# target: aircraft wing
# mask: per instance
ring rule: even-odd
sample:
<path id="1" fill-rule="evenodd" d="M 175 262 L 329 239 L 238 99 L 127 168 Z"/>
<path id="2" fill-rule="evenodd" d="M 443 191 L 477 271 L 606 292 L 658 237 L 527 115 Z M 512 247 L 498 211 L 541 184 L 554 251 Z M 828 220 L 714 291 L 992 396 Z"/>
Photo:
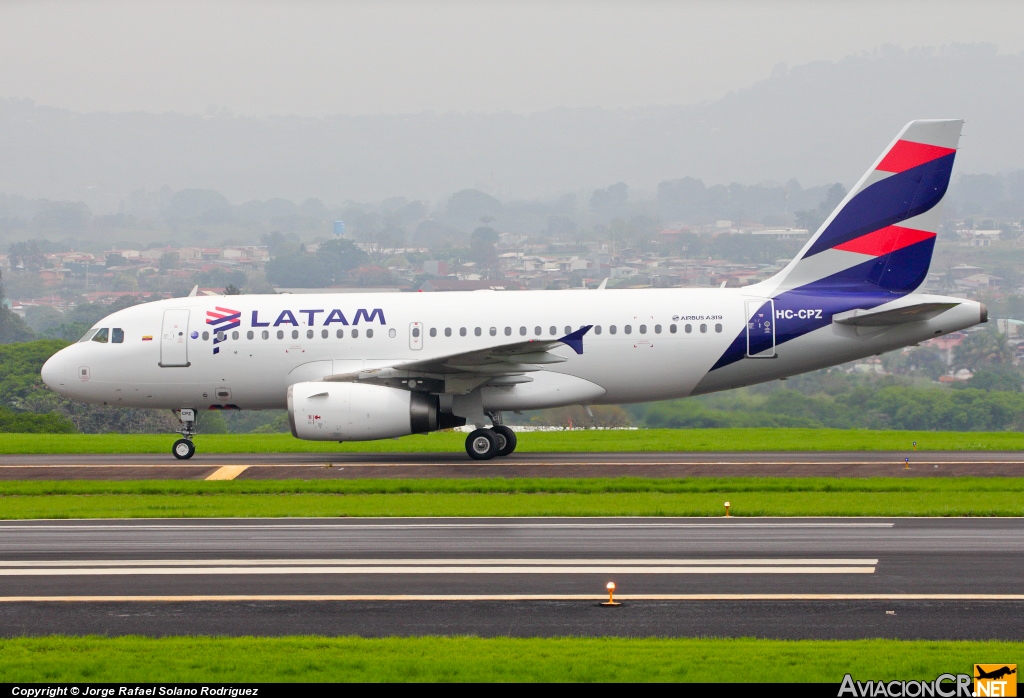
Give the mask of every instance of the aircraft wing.
<path id="1" fill-rule="evenodd" d="M 361 382 L 441 393 L 464 394 L 485 383 L 493 385 L 509 385 L 533 381 L 525 373 L 543 370 L 543 365 L 564 362 L 568 359 L 551 351 L 562 346 L 568 346 L 577 354 L 583 353 L 583 337 L 593 326 L 587 325 L 558 339 L 548 340 L 531 339 L 465 352 L 433 357 L 428 359 L 397 363 L 393 365 L 327 376 L 322 380 L 330 382 Z"/>

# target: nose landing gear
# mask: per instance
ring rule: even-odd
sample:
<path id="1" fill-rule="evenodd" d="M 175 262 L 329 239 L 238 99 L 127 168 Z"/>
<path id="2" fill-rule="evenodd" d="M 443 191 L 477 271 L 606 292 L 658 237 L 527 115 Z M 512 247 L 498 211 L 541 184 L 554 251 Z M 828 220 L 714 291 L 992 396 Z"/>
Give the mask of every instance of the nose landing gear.
<path id="1" fill-rule="evenodd" d="M 517 438 L 514 431 L 501 423 L 500 413 L 488 411 L 487 416 L 493 421 L 493 427 L 477 429 L 470 433 L 466 440 L 466 451 L 473 460 L 489 460 L 495 457 L 503 457 L 511 454 L 517 446 Z"/>
<path id="2" fill-rule="evenodd" d="M 172 453 L 176 459 L 182 460 L 191 458 L 195 453 L 195 446 L 192 441 L 196 433 L 195 424 L 195 413 L 194 409 L 184 408 L 176 412 L 181 428 L 177 431 L 183 438 L 176 440 L 172 447 Z"/>

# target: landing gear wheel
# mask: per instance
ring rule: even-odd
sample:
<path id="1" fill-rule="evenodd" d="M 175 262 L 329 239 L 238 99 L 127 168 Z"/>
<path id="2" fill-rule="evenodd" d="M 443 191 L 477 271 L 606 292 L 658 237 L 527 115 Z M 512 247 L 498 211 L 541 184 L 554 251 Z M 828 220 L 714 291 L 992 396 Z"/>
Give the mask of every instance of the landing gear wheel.
<path id="1" fill-rule="evenodd" d="M 475 460 L 488 460 L 493 458 L 498 455 L 499 447 L 499 438 L 489 429 L 477 429 L 470 433 L 466 440 L 466 450 L 469 456 Z"/>
<path id="2" fill-rule="evenodd" d="M 194 454 L 196 449 L 192 441 L 183 438 L 183 439 L 176 440 L 172 447 L 172 452 L 175 458 L 183 460 L 186 459 L 190 459 Z"/>
<path id="3" fill-rule="evenodd" d="M 496 456 L 501 457 L 510 455 L 515 449 L 517 445 L 517 438 L 515 432 L 509 427 L 502 425 L 495 425 L 491 430 L 498 439 L 499 447 Z"/>

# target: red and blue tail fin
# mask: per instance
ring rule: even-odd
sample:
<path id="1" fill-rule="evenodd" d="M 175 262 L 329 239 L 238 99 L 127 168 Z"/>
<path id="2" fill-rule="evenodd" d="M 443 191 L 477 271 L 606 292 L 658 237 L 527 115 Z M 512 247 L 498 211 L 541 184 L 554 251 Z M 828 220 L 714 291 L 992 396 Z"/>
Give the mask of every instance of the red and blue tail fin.
<path id="1" fill-rule="evenodd" d="M 941 215 L 941 202 L 947 190 L 963 120 L 918 120 L 908 124 L 860 180 L 793 261 L 766 285 L 775 287 L 775 293 L 810 287 L 817 292 L 863 293 L 872 295 L 884 293 L 906 294 L 918 288 L 927 276 Z"/>
<path id="2" fill-rule="evenodd" d="M 749 356 L 766 355 L 769 350 L 832 324 L 833 315 L 856 309 L 873 309 L 913 292 L 924 282 L 929 268 L 941 217 L 941 201 L 946 193 L 963 122 L 959 120 L 922 120 L 909 123 L 865 174 L 790 264 L 774 277 L 749 288 L 750 296 L 762 299 L 761 304 L 747 300 L 748 320 L 766 329 L 765 318 L 774 319 L 774 329 L 753 336 L 745 326 L 711 369 L 722 369 Z"/>

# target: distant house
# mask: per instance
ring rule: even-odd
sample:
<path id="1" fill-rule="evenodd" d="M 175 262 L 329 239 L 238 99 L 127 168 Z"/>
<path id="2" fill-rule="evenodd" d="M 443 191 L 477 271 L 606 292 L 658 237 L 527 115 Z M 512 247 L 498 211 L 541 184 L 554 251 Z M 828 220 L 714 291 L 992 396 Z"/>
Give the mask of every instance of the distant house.
<path id="1" fill-rule="evenodd" d="M 523 288 L 518 282 L 485 280 L 461 280 L 441 278 L 442 279 L 428 279 L 419 287 L 417 291 L 428 292 L 489 290 L 519 290 Z"/>

